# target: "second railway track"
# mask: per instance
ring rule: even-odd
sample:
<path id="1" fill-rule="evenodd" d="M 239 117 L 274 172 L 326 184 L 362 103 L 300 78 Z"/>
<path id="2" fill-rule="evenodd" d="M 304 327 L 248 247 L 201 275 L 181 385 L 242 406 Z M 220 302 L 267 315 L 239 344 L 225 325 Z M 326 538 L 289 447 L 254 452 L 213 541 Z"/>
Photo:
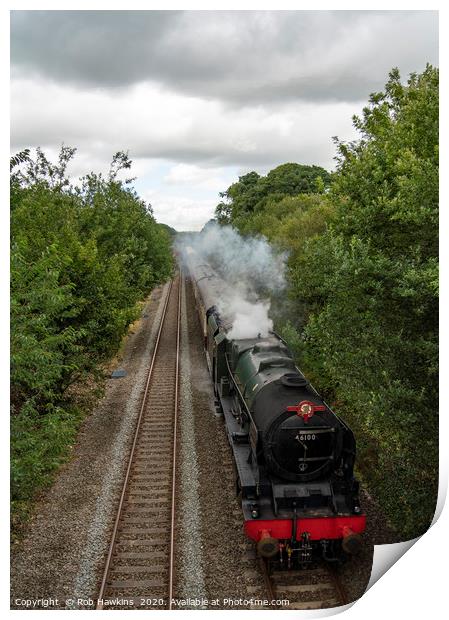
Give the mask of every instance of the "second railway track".
<path id="1" fill-rule="evenodd" d="M 132 607 L 139 609 L 172 609 L 171 601 L 174 595 L 174 578 L 176 459 L 181 303 L 181 275 L 171 282 L 165 299 L 161 320 L 151 361 L 122 489 L 97 602 L 97 609 L 120 609 Z M 241 568 L 244 574 L 249 599 L 255 595 L 274 601 L 282 599 L 290 601 L 283 609 L 314 609 L 334 607 L 347 603 L 347 598 L 337 574 L 328 566 L 317 566 L 311 570 L 297 571 L 272 570 L 262 558 L 258 558 L 254 547 L 248 539 L 243 545 L 244 551 Z M 234 517 L 241 521 L 241 509 L 234 511 Z M 222 455 L 225 462 L 229 460 L 229 455 Z M 272 602 L 267 608 L 274 609 Z"/>
<path id="2" fill-rule="evenodd" d="M 165 302 L 141 405 L 106 562 L 98 597 L 97 609 L 107 608 L 121 608 L 120 599 L 125 600 L 124 607 L 128 608 L 131 600 L 134 608 L 147 609 L 170 609 L 173 589 L 176 463 L 176 435 L 178 400 L 179 355 L 180 335 L 180 275 L 171 282 Z"/>

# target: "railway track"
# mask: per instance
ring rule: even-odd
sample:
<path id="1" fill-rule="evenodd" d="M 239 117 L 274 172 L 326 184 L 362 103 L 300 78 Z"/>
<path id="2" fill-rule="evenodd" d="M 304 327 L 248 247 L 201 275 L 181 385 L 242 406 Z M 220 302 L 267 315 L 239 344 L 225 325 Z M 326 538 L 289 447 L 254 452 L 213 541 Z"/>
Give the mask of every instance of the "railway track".
<path id="1" fill-rule="evenodd" d="M 288 600 L 289 604 L 284 608 L 299 610 L 322 609 L 340 606 L 347 604 L 348 600 L 346 593 L 337 573 L 332 567 L 326 564 L 315 565 L 311 568 L 300 570 L 276 570 L 271 567 L 270 562 L 262 558 L 258 558 L 260 568 L 264 579 L 265 589 L 269 600 Z"/>
<path id="2" fill-rule="evenodd" d="M 247 600 L 258 599 L 248 609 L 278 609 L 307 610 L 331 608 L 345 605 L 350 602 L 344 587 L 337 572 L 333 566 L 323 562 L 316 562 L 309 568 L 301 570 L 277 570 L 274 564 L 258 556 L 254 542 L 248 538 L 241 545 L 239 566 L 243 579 Z M 225 464 L 226 480 L 221 481 L 234 490 L 235 471 L 227 440 L 220 448 L 220 461 Z M 242 512 L 239 503 L 235 500 L 232 515 L 237 527 L 241 528 L 242 520 Z M 263 600 L 270 601 L 288 601 L 288 604 L 270 604 L 266 606 L 260 605 Z"/>
<path id="3" fill-rule="evenodd" d="M 339 576 L 333 567 L 323 562 L 317 562 L 309 568 L 301 570 L 278 570 L 263 558 L 257 555 L 256 549 L 252 541 L 248 540 L 243 543 L 240 564 L 245 585 L 247 599 L 254 602 L 247 608 L 254 609 L 278 609 L 303 610 L 324 609 L 342 606 L 350 602 Z M 262 602 L 269 602 L 264 606 Z"/>
<path id="4" fill-rule="evenodd" d="M 120 609 L 132 607 L 143 609 L 171 609 L 174 578 L 176 458 L 180 331 L 181 303 L 180 275 L 171 282 L 165 301 L 159 328 L 147 378 L 136 428 L 98 597 L 97 609 L 110 608 Z"/>

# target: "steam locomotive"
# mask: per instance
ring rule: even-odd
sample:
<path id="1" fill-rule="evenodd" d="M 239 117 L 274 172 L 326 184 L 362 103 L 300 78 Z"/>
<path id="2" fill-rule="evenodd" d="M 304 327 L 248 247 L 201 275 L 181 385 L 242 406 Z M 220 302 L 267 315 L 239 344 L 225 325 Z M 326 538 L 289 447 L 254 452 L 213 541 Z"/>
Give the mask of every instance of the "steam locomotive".
<path id="1" fill-rule="evenodd" d="M 353 475 L 356 447 L 352 431 L 329 407 L 295 365 L 286 343 L 275 332 L 263 337 L 232 339 L 228 337 L 233 319 L 217 307 L 217 302 L 234 292 L 211 266 L 191 249 L 184 258 L 191 279 L 202 330 L 207 361 L 219 407 L 224 416 L 227 435 L 234 456 L 236 475 L 236 491 L 241 499 L 245 534 L 256 542 L 259 555 L 287 568 L 307 566 L 317 555 L 329 561 L 340 561 L 359 550 L 366 519 L 359 502 L 359 484 Z"/>

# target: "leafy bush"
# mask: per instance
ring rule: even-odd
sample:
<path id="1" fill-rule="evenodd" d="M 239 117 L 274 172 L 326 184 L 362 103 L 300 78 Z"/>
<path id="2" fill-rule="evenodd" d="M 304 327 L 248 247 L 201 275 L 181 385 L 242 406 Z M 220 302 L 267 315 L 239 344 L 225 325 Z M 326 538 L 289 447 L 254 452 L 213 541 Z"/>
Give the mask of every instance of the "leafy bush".
<path id="1" fill-rule="evenodd" d="M 427 529 L 434 512 L 438 481 L 438 400 L 437 395 L 438 341 L 438 71 L 429 65 L 421 75 L 412 74 L 404 86 L 396 69 L 391 72 L 384 92 L 373 94 L 361 117 L 352 119 L 362 138 L 347 145 L 336 140 L 338 165 L 328 192 L 287 197 L 274 194 L 255 199 L 261 178 L 250 172 L 223 194 L 228 201 L 217 206 L 217 219 L 230 222 L 246 234 L 264 234 L 271 242 L 289 251 L 289 317 L 284 317 L 278 327 L 314 384 L 334 402 L 357 434 L 359 471 L 386 511 L 387 516 L 405 539 L 417 536 Z M 248 195 L 254 200 L 241 218 L 241 205 Z"/>
<path id="2" fill-rule="evenodd" d="M 348 421 L 357 426 L 367 445 L 376 445 L 377 459 L 365 461 L 365 452 L 361 449 L 359 461 L 364 476 L 376 490 L 392 521 L 405 537 L 413 537 L 423 532 L 432 518 L 437 491 L 438 431 L 437 369 L 438 365 L 438 255 L 438 72 L 429 66 L 421 76 L 412 75 L 406 86 L 402 86 L 397 70 L 391 73 L 385 92 L 373 95 L 361 119 L 355 118 L 354 123 L 364 137 L 351 145 L 339 144 L 339 165 L 329 198 L 336 207 L 335 217 L 325 234 L 308 242 L 302 261 L 293 274 L 295 296 L 308 303 L 311 315 L 303 333 L 306 341 L 306 363 L 335 387 L 335 396 L 346 403 Z"/>
<path id="3" fill-rule="evenodd" d="M 131 163 L 125 153 L 116 153 L 108 177 L 92 173 L 84 178 L 80 186 L 72 186 L 66 175 L 67 166 L 76 150 L 63 146 L 57 164 L 51 163 L 39 148 L 33 161 L 27 149 L 11 159 L 11 295 L 12 489 L 13 507 L 24 507 L 36 491 L 48 482 L 52 472 L 65 457 L 67 445 L 72 441 L 81 417 L 80 413 L 67 396 L 67 388 L 117 348 L 130 322 L 137 316 L 138 303 L 157 283 L 166 279 L 172 271 L 171 241 L 167 230 L 155 222 L 150 207 L 140 199 L 127 181 L 118 180 L 119 171 L 130 167 Z"/>

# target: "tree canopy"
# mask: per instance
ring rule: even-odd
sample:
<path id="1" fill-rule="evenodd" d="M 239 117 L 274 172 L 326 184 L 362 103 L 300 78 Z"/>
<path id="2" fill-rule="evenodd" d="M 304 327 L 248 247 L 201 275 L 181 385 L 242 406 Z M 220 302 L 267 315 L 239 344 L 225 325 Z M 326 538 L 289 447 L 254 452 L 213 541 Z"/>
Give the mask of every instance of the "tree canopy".
<path id="1" fill-rule="evenodd" d="M 262 210 L 268 198 L 279 200 L 285 197 L 320 192 L 324 192 L 325 188 L 329 186 L 330 174 L 321 167 L 302 165 L 295 163 L 285 163 L 272 170 L 265 176 L 261 176 L 256 172 L 251 172 L 239 177 L 238 182 L 233 184 L 224 192 L 220 193 L 222 200 L 216 208 L 216 218 L 222 224 L 231 223 L 237 226 L 249 215 Z"/>

